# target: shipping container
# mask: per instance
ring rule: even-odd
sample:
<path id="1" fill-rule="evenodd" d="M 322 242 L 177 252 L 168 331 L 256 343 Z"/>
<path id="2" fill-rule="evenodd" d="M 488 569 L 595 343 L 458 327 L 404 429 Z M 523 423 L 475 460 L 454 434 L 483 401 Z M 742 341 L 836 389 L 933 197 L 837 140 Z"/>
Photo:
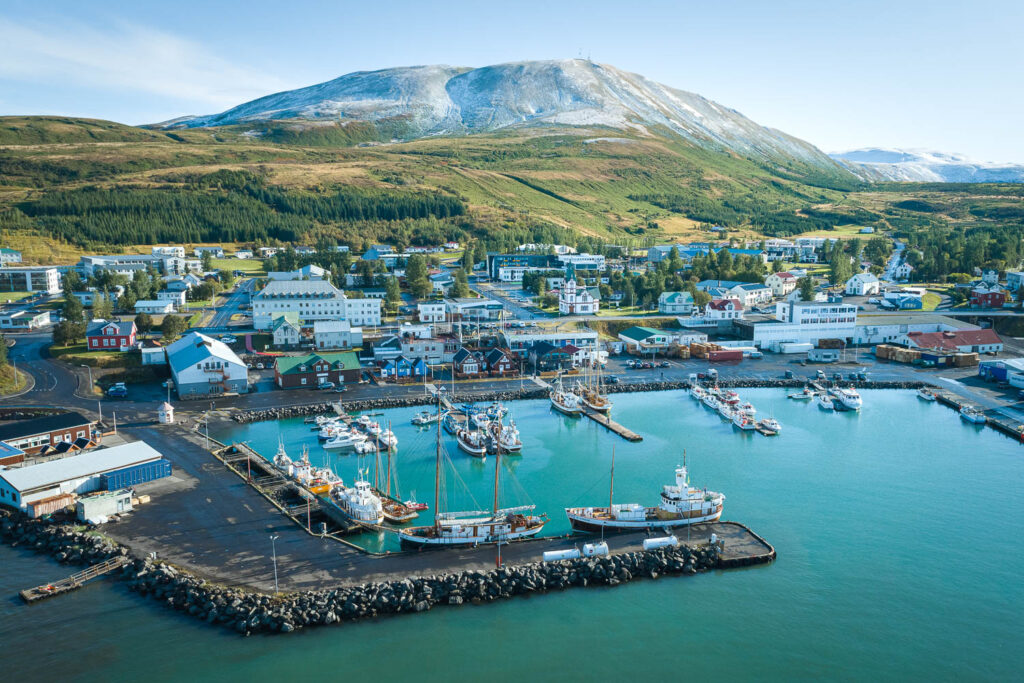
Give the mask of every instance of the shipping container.
<path id="1" fill-rule="evenodd" d="M 716 350 L 708 352 L 708 360 L 712 362 L 734 361 L 743 359 L 743 350 Z"/>
<path id="2" fill-rule="evenodd" d="M 27 511 L 30 517 L 37 518 L 54 513 L 74 505 L 76 498 L 73 494 L 62 494 L 27 503 Z"/>
<path id="3" fill-rule="evenodd" d="M 154 461 L 128 467 L 101 475 L 101 490 L 114 490 L 126 488 L 165 477 L 170 476 L 172 468 L 170 462 L 166 459 L 162 458 Z"/>

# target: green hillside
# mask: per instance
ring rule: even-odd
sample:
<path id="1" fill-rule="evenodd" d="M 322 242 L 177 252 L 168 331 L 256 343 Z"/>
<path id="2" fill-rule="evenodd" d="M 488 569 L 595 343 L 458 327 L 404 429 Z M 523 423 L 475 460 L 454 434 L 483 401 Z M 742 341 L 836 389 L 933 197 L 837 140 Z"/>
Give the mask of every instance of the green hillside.
<path id="1" fill-rule="evenodd" d="M 303 124 L 276 122 L 250 127 L 157 131 L 92 120 L 51 117 L 9 117 L 0 119 L 0 230 L 8 244 L 42 240 L 61 253 L 162 242 L 234 241 L 252 243 L 278 240 L 311 243 L 325 239 L 360 247 L 375 239 L 427 244 L 443 239 L 481 238 L 496 249 L 520 240 L 596 238 L 639 245 L 673 239 L 707 239 L 710 225 L 724 225 L 734 237 L 782 236 L 870 225 L 884 230 L 959 229 L 1020 219 L 1013 196 L 986 191 L 986 186 L 931 187 L 861 185 L 842 173 L 828 174 L 788 162 L 772 168 L 753 160 L 696 147 L 671 134 L 643 137 L 605 129 L 533 128 L 481 135 L 388 143 L 390 131 L 371 124 Z"/>

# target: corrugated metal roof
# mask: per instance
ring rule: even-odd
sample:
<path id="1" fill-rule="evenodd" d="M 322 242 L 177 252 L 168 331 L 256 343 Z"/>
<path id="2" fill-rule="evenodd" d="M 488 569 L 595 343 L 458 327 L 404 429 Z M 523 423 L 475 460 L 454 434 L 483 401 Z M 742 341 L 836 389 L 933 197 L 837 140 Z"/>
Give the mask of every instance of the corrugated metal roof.
<path id="1" fill-rule="evenodd" d="M 115 470 L 161 458 L 161 454 L 146 443 L 139 441 L 105 449 L 90 451 L 82 454 L 31 466 L 0 471 L 0 477 L 15 489 L 22 492 Z"/>
<path id="2" fill-rule="evenodd" d="M 187 367 L 201 362 L 211 357 L 215 357 L 233 364 L 244 365 L 237 355 L 224 343 L 197 332 L 192 332 L 174 342 L 167 347 L 168 362 L 175 373 Z"/>

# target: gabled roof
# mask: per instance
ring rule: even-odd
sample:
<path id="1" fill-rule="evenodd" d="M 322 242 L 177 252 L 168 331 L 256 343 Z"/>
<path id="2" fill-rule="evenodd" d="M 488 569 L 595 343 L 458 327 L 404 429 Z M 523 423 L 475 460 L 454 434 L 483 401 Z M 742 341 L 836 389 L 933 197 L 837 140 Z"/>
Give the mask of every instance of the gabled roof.
<path id="1" fill-rule="evenodd" d="M 769 289 L 767 286 L 761 283 L 743 283 L 737 286 L 744 291 L 755 291 L 760 290 Z"/>
<path id="2" fill-rule="evenodd" d="M 75 411 L 25 420 L 21 420 L 6 424 L 0 426 L 0 441 L 8 441 L 28 436 L 77 427 L 90 424 L 93 422 Z"/>
<path id="3" fill-rule="evenodd" d="M 313 323 L 314 334 L 335 333 L 350 332 L 354 330 L 362 330 L 358 327 L 353 327 L 348 320 L 318 320 Z"/>
<path id="4" fill-rule="evenodd" d="M 293 311 L 289 311 L 277 315 L 274 317 L 272 325 L 272 332 L 276 332 L 280 328 L 285 325 L 289 325 L 297 329 L 299 328 L 299 320 L 298 313 Z"/>
<path id="5" fill-rule="evenodd" d="M 453 356 L 453 362 L 461 363 L 466 361 L 467 359 L 472 360 L 476 360 L 475 356 L 469 350 L 462 346 Z"/>
<path id="6" fill-rule="evenodd" d="M 176 372 L 211 358 L 217 358 L 226 362 L 245 367 L 237 355 L 225 343 L 197 332 L 190 332 L 167 347 L 168 361 L 172 369 Z"/>
<path id="7" fill-rule="evenodd" d="M 907 335 L 913 345 L 920 348 L 931 348 L 949 350 L 956 350 L 962 346 L 988 345 L 1003 344 L 1001 340 L 994 330 L 990 328 L 982 329 L 924 333 L 911 332 Z"/>
<path id="8" fill-rule="evenodd" d="M 712 287 L 729 289 L 744 283 L 736 281 L 710 280 L 704 280 L 697 283 L 696 287 L 699 289 L 703 289 L 712 288 Z"/>
<path id="9" fill-rule="evenodd" d="M 98 321 L 90 323 L 85 336 L 101 336 L 103 329 L 110 325 L 115 325 L 118 329 L 116 334 L 124 336 L 130 336 L 135 329 L 135 323 L 133 319 L 126 321 Z M 169 302 L 159 302 L 162 303 L 171 303 Z"/>
<path id="10" fill-rule="evenodd" d="M 693 303 L 694 300 L 692 295 L 688 292 L 663 292 L 659 298 L 659 302 L 674 304 L 678 304 Z"/>
<path id="11" fill-rule="evenodd" d="M 640 326 L 633 326 L 619 333 L 619 337 L 625 337 L 634 341 L 640 342 L 645 340 L 652 336 L 663 334 L 661 330 Z"/>
<path id="12" fill-rule="evenodd" d="M 571 344 L 567 344 L 558 350 L 558 352 L 568 355 L 574 355 L 580 351 L 579 348 Z"/>
<path id="13" fill-rule="evenodd" d="M 493 348 L 486 354 L 485 358 L 490 365 L 499 361 L 503 358 L 510 358 L 510 353 L 504 349 L 498 348 Z"/>
<path id="14" fill-rule="evenodd" d="M 312 366 L 318 361 L 325 361 L 334 369 L 356 369 L 360 367 L 358 356 L 353 352 L 334 352 L 330 353 L 315 353 L 302 356 L 281 356 L 276 359 L 275 368 L 279 374 L 302 374 L 306 372 L 312 372 Z M 299 370 L 303 366 L 307 366 L 305 371 Z"/>
<path id="15" fill-rule="evenodd" d="M 709 302 L 708 306 L 714 310 L 728 310 L 728 305 L 731 304 L 734 310 L 743 310 L 743 305 L 738 299 L 732 298 L 726 298 L 724 299 L 716 299 Z"/>
<path id="16" fill-rule="evenodd" d="M 796 276 L 791 273 L 787 271 L 781 271 L 781 272 L 770 274 L 784 280 L 792 279 L 796 279 Z"/>
<path id="17" fill-rule="evenodd" d="M 530 353 L 536 355 L 536 357 L 541 358 L 556 350 L 558 348 L 549 342 L 545 341 L 539 341 L 530 347 Z"/>

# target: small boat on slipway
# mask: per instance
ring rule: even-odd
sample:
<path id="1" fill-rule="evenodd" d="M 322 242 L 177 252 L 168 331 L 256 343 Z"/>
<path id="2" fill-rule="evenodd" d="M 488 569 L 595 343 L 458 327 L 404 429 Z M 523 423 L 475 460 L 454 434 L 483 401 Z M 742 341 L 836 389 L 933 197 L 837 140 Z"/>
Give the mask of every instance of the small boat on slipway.
<path id="1" fill-rule="evenodd" d="M 922 400 L 929 402 L 933 402 L 937 400 L 937 398 L 934 392 L 926 388 L 923 387 L 917 390 L 917 397 Z"/>
<path id="2" fill-rule="evenodd" d="M 975 424 L 983 424 L 987 423 L 987 418 L 981 410 L 977 406 L 964 405 L 959 409 L 960 417 L 966 421 Z"/>

